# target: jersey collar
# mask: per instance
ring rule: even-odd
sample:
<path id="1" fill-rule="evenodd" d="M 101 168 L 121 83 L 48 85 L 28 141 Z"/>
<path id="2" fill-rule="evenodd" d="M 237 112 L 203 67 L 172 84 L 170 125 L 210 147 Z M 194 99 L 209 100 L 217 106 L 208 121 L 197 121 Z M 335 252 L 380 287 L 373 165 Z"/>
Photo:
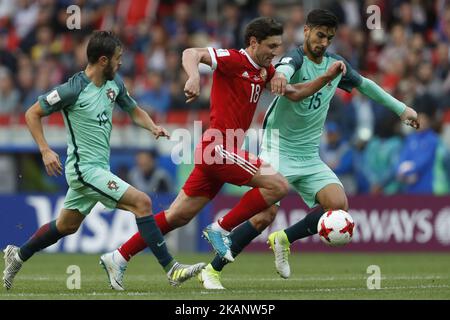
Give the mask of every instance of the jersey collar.
<path id="1" fill-rule="evenodd" d="M 249 61 L 257 70 L 261 69 L 261 68 L 258 64 L 257 65 L 254 61 L 248 54 L 244 49 L 240 49 L 240 52 L 244 54 L 245 54 L 245 55 Z"/>
<path id="2" fill-rule="evenodd" d="M 79 72 L 81 76 L 81 77 L 87 84 L 91 84 L 90 83 L 98 89 L 101 89 L 102 88 L 107 84 L 108 80 L 105 80 L 105 81 L 102 86 L 99 87 L 94 84 L 91 80 L 86 74 L 84 70 Z"/>

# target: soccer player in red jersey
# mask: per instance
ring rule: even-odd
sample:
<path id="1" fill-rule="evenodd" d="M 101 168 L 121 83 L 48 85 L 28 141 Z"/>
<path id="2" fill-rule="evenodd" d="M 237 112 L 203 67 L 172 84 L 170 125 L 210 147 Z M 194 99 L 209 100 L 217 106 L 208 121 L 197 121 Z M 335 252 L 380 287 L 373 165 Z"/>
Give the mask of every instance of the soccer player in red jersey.
<path id="1" fill-rule="evenodd" d="M 255 156 L 241 149 L 244 136 L 250 125 L 259 99 L 264 88 L 269 85 L 275 71 L 271 63 L 282 43 L 283 26 L 273 19 L 262 17 L 254 20 L 247 25 L 245 32 L 246 50 L 203 48 L 190 48 L 183 52 L 182 64 L 189 78 L 186 82 L 184 91 L 188 102 L 192 101 L 200 95 L 200 77 L 198 69 L 199 63 L 207 64 L 214 70 L 211 97 L 210 127 L 205 132 L 195 151 L 195 167 L 177 197 L 168 209 L 155 215 L 155 219 L 163 234 L 186 224 L 214 197 L 225 183 L 254 187 L 242 196 L 240 202 L 222 218 L 206 227 L 203 233 L 220 257 L 229 261 L 234 261 L 230 248 L 229 233 L 233 228 L 282 199 L 287 193 L 289 188 L 286 179 L 268 164 L 263 162 Z M 137 232 L 124 244 L 118 250 L 102 255 L 101 262 L 106 268 L 112 288 L 117 284 L 122 288 L 123 274 L 129 259 L 147 247 Z M 344 64 L 335 64 L 329 69 L 331 74 L 298 87 L 288 85 L 285 95 L 289 98 L 296 99 L 308 96 L 322 87 L 333 77 L 345 70 Z"/>

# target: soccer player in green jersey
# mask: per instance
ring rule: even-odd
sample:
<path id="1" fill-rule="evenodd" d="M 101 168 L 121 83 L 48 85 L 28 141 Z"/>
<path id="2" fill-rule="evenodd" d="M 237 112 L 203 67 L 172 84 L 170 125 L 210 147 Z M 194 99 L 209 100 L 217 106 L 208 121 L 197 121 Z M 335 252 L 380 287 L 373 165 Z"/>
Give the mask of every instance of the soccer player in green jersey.
<path id="1" fill-rule="evenodd" d="M 286 229 L 270 234 L 268 241 L 275 254 L 275 265 L 278 273 L 284 278 L 291 276 L 288 261 L 290 244 L 296 240 L 316 234 L 318 220 L 325 211 L 341 209 L 348 211 L 348 202 L 342 184 L 334 173 L 319 157 L 319 144 L 328 110 L 330 101 L 338 87 L 350 92 L 353 87 L 366 96 L 385 106 L 394 112 L 406 123 L 418 129 L 417 113 L 412 109 L 388 94 L 374 82 L 361 76 L 340 56 L 326 52 L 336 32 L 338 25 L 337 18 L 329 11 L 319 9 L 309 12 L 304 30 L 305 40 L 303 45 L 287 53 L 276 66 L 276 73 L 271 82 L 272 93 L 278 95 L 271 104 L 266 114 L 263 125 L 265 130 L 262 143 L 260 158 L 274 166 L 283 175 L 311 209 L 305 218 Z M 274 206 L 256 215 L 232 231 L 230 235 L 232 256 L 237 255 L 273 221 L 279 206 Z M 308 98 L 297 101 L 290 100 L 285 96 L 287 84 L 302 83 L 318 78 L 336 61 L 343 61 L 346 66 L 346 74 L 342 73 Z M 220 280 L 220 273 L 227 262 L 217 256 L 199 275 L 206 289 L 223 289 Z"/>
<path id="2" fill-rule="evenodd" d="M 7 290 L 12 287 L 14 278 L 24 263 L 35 253 L 57 242 L 60 238 L 76 232 L 84 219 L 99 201 L 109 208 L 120 208 L 134 213 L 139 232 L 165 271 L 171 285 L 177 285 L 199 273 L 205 264 L 185 265 L 176 262 L 168 251 L 163 237 L 153 218 L 151 200 L 146 194 L 136 189 L 110 172 L 109 163 L 113 108 L 117 103 L 122 110 L 126 111 L 137 125 L 151 132 L 156 138 L 169 136 L 165 129 L 156 125 L 145 111 L 138 106 L 128 93 L 121 78 L 116 74 L 121 64 L 122 46 L 119 40 L 113 33 L 106 31 L 94 32 L 87 46 L 87 54 L 88 64 L 85 70 L 77 73 L 66 82 L 38 98 L 37 102 L 26 112 L 26 121 L 30 131 L 38 146 L 47 172 L 50 176 L 61 175 L 63 170 L 58 155 L 49 146 L 44 136 L 41 118 L 58 111 L 62 112 L 67 131 L 67 160 L 65 164 L 65 175 L 69 186 L 63 207 L 57 219 L 39 228 L 33 236 L 19 248 L 9 244 L 4 251 L 5 255 L 4 286 Z M 111 283 L 115 290 L 123 290 L 120 283 Z"/>

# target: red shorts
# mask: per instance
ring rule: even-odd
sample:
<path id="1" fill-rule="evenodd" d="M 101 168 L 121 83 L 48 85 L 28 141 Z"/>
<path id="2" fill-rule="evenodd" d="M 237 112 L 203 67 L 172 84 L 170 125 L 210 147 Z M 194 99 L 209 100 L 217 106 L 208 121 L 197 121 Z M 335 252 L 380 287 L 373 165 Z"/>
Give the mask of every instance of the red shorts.
<path id="1" fill-rule="evenodd" d="M 197 147 L 195 153 L 195 167 L 186 181 L 182 189 L 189 196 L 204 196 L 212 199 L 220 190 L 224 183 L 229 183 L 240 186 L 249 183 L 252 178 L 260 168 L 262 160 L 244 150 L 234 147 L 229 150 L 220 144 L 216 144 L 206 141 L 202 141 Z"/>

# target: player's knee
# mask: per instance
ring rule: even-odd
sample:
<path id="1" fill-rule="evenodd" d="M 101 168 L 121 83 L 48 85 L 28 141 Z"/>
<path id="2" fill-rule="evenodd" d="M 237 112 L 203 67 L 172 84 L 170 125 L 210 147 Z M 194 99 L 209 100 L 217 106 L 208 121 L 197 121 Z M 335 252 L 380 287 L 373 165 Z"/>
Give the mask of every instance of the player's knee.
<path id="1" fill-rule="evenodd" d="M 152 203 L 150 197 L 144 193 L 141 193 L 137 200 L 135 205 L 136 207 L 136 212 L 141 216 L 143 216 L 150 215 L 152 211 Z"/>
<path id="2" fill-rule="evenodd" d="M 348 211 L 348 202 L 346 198 L 347 197 L 341 197 L 339 198 L 333 198 L 327 199 L 326 203 L 322 206 L 327 210 L 341 210 Z"/>
<path id="3" fill-rule="evenodd" d="M 289 184 L 287 180 L 283 177 L 280 175 L 279 175 L 274 179 L 273 183 L 273 187 L 272 189 L 274 193 L 274 195 L 277 199 L 281 199 L 287 195 L 289 191 Z"/>

